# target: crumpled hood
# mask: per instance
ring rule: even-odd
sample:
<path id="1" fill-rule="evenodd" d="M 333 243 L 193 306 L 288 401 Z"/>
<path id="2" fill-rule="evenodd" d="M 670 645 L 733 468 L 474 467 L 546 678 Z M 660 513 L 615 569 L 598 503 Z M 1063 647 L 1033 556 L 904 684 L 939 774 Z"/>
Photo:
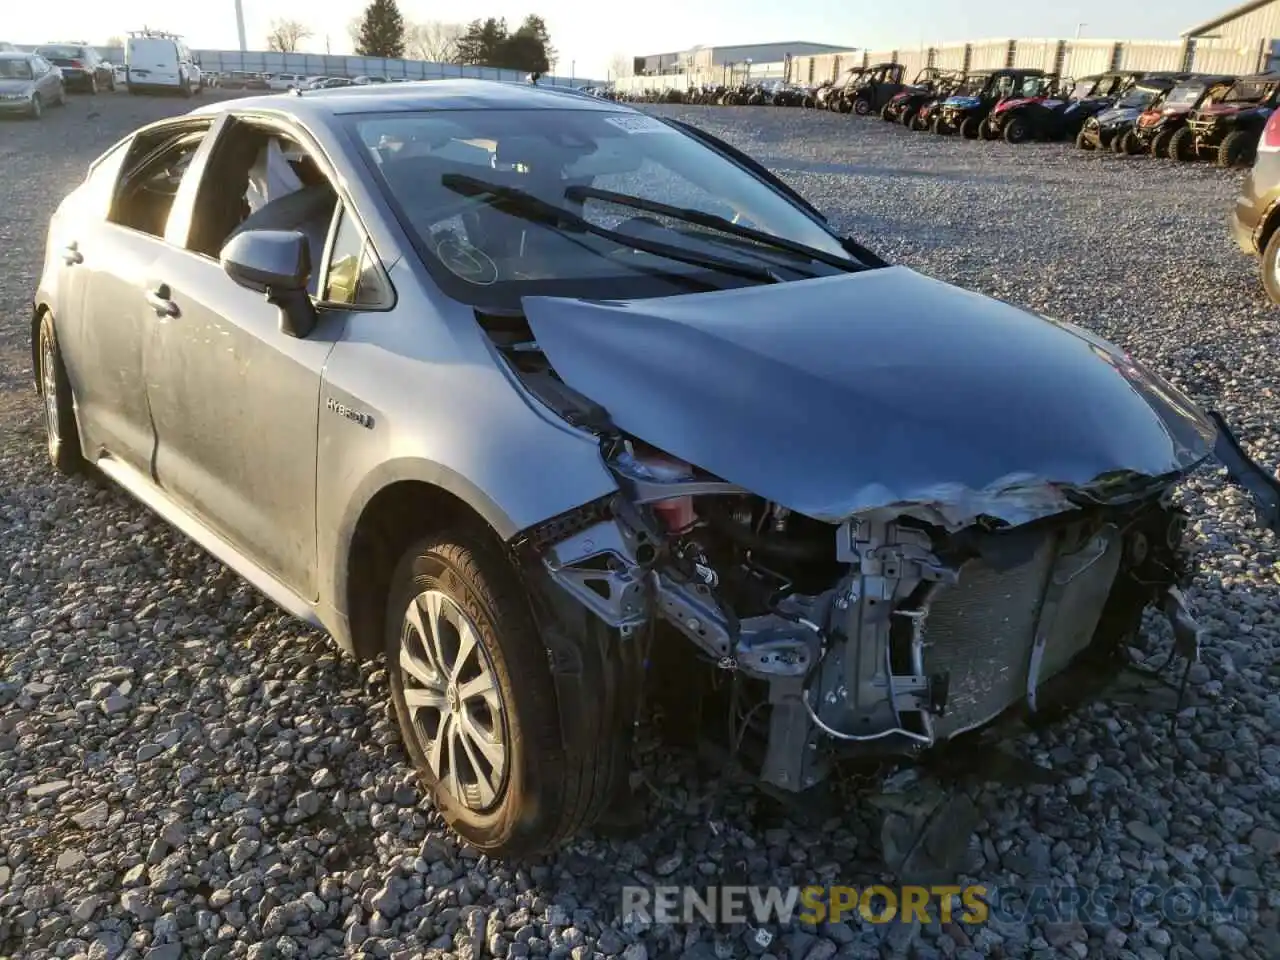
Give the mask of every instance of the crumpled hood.
<path id="1" fill-rule="evenodd" d="M 1210 455 L 1218 430 L 1183 394 L 1086 331 L 920 275 L 902 266 L 853 274 L 700 294 L 626 301 L 525 297 L 524 310 L 540 349 L 566 384 L 604 407 L 620 429 L 743 488 L 809 516 L 834 522 L 858 511 L 904 503 L 942 504 L 957 525 L 984 513 L 1015 523 L 1070 508 L 1060 493 L 1044 502 L 1060 486 L 1083 488 L 1120 471 L 1158 478 L 1187 471 Z M 1038 504 L 1009 491 L 1035 491 Z"/>

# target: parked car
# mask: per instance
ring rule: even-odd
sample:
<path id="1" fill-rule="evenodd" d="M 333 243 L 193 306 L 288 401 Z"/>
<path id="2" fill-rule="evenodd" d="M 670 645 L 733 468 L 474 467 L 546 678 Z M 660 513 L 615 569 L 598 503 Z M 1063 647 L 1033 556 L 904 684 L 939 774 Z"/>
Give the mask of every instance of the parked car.
<path id="1" fill-rule="evenodd" d="M 1139 115 L 1146 110 L 1154 108 L 1174 87 L 1188 78 L 1190 74 L 1151 74 L 1143 78 L 1122 94 L 1113 105 L 1086 119 L 1076 139 L 1076 146 L 1083 150 L 1110 149 L 1113 143 L 1118 141 L 1130 132 Z"/>
<path id="2" fill-rule="evenodd" d="M 791 82 L 780 82 L 773 88 L 771 102 L 775 106 L 799 107 L 803 106 L 806 98 L 810 93 L 809 88 Z"/>
<path id="3" fill-rule="evenodd" d="M 868 67 L 858 77 L 855 83 L 847 86 L 842 95 L 848 106 L 848 110 L 843 111 L 865 116 L 880 112 L 894 95 L 901 91 L 904 87 L 903 79 L 905 68 L 901 63 L 880 63 Z"/>
<path id="4" fill-rule="evenodd" d="M 930 128 L 934 133 L 946 134 L 957 132 L 968 139 L 977 139 L 986 135 L 985 123 L 997 104 L 1006 99 L 1024 94 L 1034 96 L 1038 93 L 1047 74 L 1043 70 L 1011 68 L 972 74 L 963 86 L 945 100 L 931 117 Z"/>
<path id="5" fill-rule="evenodd" d="M 189 98 L 200 91 L 200 72 L 193 55 L 181 36 L 165 32 L 144 30 L 130 32 L 126 45 L 126 75 L 130 94 L 137 95 L 147 93 L 176 93 Z"/>
<path id="6" fill-rule="evenodd" d="M 0 53 L 0 115 L 10 115 L 20 113 L 34 119 L 40 119 L 46 106 L 65 106 L 67 95 L 64 79 L 59 69 L 37 54 L 6 51 Z"/>
<path id="7" fill-rule="evenodd" d="M 890 264 L 854 238 L 841 236 L 807 200 L 743 152 L 690 124 L 559 90 L 486 81 L 443 80 L 322 95 L 233 99 L 148 125 L 110 147 L 54 213 L 31 315 L 32 355 L 53 467 L 68 474 L 94 467 L 247 578 L 256 588 L 360 658 L 383 654 L 406 749 L 447 822 L 477 849 L 504 856 L 551 849 L 601 815 L 626 788 L 629 738 L 641 698 L 704 683 L 707 698 L 733 687 L 728 737 L 763 784 L 800 792 L 848 755 L 910 758 L 1014 707 L 1082 696 L 1079 673 L 1121 655 L 1150 607 L 1168 615 L 1181 655 L 1198 656 L 1198 632 L 1178 582 L 1191 573 L 1175 486 L 1213 456 L 1254 493 L 1269 526 L 1280 530 L 1280 483 L 1246 457 L 1223 421 L 1096 335 Z M 697 206 L 676 206 L 670 182 L 688 183 Z"/>
<path id="8" fill-rule="evenodd" d="M 115 92 L 115 74 L 113 69 L 91 45 L 78 43 L 52 43 L 39 46 L 33 51 L 60 69 L 66 88 L 70 91 L 78 90 L 96 94 L 100 89 Z"/>
<path id="9" fill-rule="evenodd" d="M 1138 116 L 1132 131 L 1133 136 L 1116 142 L 1120 150 L 1127 153 L 1147 152 L 1153 157 L 1168 158 L 1170 145 L 1176 132 L 1184 127 L 1188 119 L 1195 110 L 1218 99 L 1234 84 L 1236 77 L 1228 75 L 1207 76 L 1196 74 L 1174 87 L 1166 97 Z"/>
<path id="10" fill-rule="evenodd" d="M 1271 301 L 1280 306 L 1280 229 L 1280 158 L 1280 111 L 1274 111 L 1268 119 L 1257 147 L 1255 160 L 1235 200 L 1232 217 L 1233 232 L 1240 249 L 1259 259 L 1262 284 Z"/>
<path id="11" fill-rule="evenodd" d="M 1251 165 L 1264 126 L 1280 100 L 1280 71 L 1238 78 L 1217 102 L 1199 107 L 1189 117 L 1185 126 L 1172 135 L 1169 145 L 1169 157 L 1181 161 L 1192 161 L 1209 156 L 1221 167 Z"/>
<path id="12" fill-rule="evenodd" d="M 307 78 L 299 74 L 281 73 L 283 74 L 268 74 L 266 77 L 268 88 L 273 91 L 287 91 L 291 89 L 306 89 Z"/>

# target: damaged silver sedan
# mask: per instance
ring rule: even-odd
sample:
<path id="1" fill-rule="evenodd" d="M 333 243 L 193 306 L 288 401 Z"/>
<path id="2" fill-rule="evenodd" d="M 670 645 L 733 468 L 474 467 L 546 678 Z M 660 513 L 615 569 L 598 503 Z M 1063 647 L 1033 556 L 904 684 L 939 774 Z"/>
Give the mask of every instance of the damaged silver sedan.
<path id="1" fill-rule="evenodd" d="M 54 466 L 68 474 L 93 468 L 115 480 L 281 604 L 362 658 L 384 654 L 406 748 L 451 826 L 480 849 L 506 855 L 545 850 L 593 823 L 625 792 L 632 728 L 653 692 L 713 699 L 731 689 L 728 742 L 765 785 L 797 794 L 825 780 L 844 758 L 916 756 L 1017 707 L 1036 711 L 1082 661 L 1115 658 L 1153 606 L 1170 617 L 1180 654 L 1196 656 L 1199 630 L 1179 589 L 1191 574 L 1173 487 L 1214 456 L 1253 494 L 1267 526 L 1280 526 L 1276 482 L 1247 458 L 1224 424 L 1112 345 L 1084 331 L 895 267 L 832 228 L 805 200 L 741 152 L 693 127 L 556 89 L 462 80 L 301 93 L 220 103 L 144 128 L 107 151 L 55 215 L 31 316 L 32 352 Z"/>

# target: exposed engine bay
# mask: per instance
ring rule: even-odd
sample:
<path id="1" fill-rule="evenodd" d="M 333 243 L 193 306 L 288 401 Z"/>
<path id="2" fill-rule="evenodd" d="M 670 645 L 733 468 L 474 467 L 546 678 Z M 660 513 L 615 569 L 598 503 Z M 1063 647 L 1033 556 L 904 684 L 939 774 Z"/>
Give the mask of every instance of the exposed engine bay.
<path id="1" fill-rule="evenodd" d="M 1198 630 L 1179 592 L 1186 568 L 1182 545 L 1186 516 L 1170 502 L 1171 483 L 1122 482 L 1108 501 L 1083 500 L 1023 525 L 983 517 L 959 528 L 915 504 L 861 511 L 838 524 L 814 519 L 746 491 L 616 429 L 603 409 L 562 383 L 518 321 L 485 324 L 526 387 L 567 421 L 598 433 L 603 459 L 617 480 L 619 493 L 530 531 L 527 540 L 552 581 L 616 632 L 620 642 L 654 643 L 644 662 L 671 664 L 673 646 L 689 654 L 679 673 L 728 671 L 743 694 L 732 740 L 740 761 L 765 784 L 796 793 L 822 782 L 841 758 L 914 756 L 1022 704 L 1036 711 L 1044 685 L 1086 650 L 1114 653 L 1136 634 L 1147 605 L 1167 612 L 1183 652 L 1198 651 Z"/>

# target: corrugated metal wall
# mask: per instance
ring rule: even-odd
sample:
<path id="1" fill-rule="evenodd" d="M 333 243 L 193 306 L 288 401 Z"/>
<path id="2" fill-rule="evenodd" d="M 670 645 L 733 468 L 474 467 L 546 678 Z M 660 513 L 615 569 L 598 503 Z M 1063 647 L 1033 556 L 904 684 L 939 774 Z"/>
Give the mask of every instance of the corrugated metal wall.
<path id="1" fill-rule="evenodd" d="M 968 61 L 968 44 L 947 44 L 934 48 L 934 59 L 932 65 L 940 69 L 961 71 L 966 68 Z"/>
<path id="2" fill-rule="evenodd" d="M 1068 41 L 1066 53 L 1062 69 L 1063 73 L 1071 77 L 1078 78 L 1106 72 L 1111 69 L 1117 46 L 1115 41 L 1073 41 Z"/>
<path id="3" fill-rule="evenodd" d="M 904 80 L 908 83 L 913 82 L 919 72 L 929 66 L 929 51 L 926 49 L 898 50 L 897 62 L 904 64 Z"/>
<path id="4" fill-rule="evenodd" d="M 1262 40 L 1280 39 L 1280 0 L 1275 0 L 1259 8 L 1225 23 L 1213 29 L 1212 33 L 1221 38 L 1220 42 L 1224 48 L 1245 49 L 1250 55 Z"/>
<path id="5" fill-rule="evenodd" d="M 1230 74 L 1245 74 L 1258 72 L 1263 53 L 1261 42 L 1255 38 L 1254 43 L 1245 45 L 1229 40 L 1196 39 L 1194 49 L 1193 60 L 1194 68 L 1197 72 Z"/>
<path id="6" fill-rule="evenodd" d="M 1180 41 L 1123 42 L 1119 63 L 1119 69 L 1159 71 L 1181 71 L 1183 67 L 1184 44 Z"/>
<path id="7" fill-rule="evenodd" d="M 864 65 L 868 66 L 881 63 L 892 62 L 896 62 L 896 51 L 892 50 L 874 51 L 866 54 Z"/>
<path id="8" fill-rule="evenodd" d="M 1060 41 L 1048 39 L 1017 40 L 1013 66 L 1027 68 L 1035 68 L 1052 71 L 1056 65 L 1057 55 Z"/>
<path id="9" fill-rule="evenodd" d="M 970 44 L 971 50 L 969 64 L 969 70 L 976 71 L 1004 68 L 1008 65 L 1010 41 L 1006 40 L 991 40 Z"/>

